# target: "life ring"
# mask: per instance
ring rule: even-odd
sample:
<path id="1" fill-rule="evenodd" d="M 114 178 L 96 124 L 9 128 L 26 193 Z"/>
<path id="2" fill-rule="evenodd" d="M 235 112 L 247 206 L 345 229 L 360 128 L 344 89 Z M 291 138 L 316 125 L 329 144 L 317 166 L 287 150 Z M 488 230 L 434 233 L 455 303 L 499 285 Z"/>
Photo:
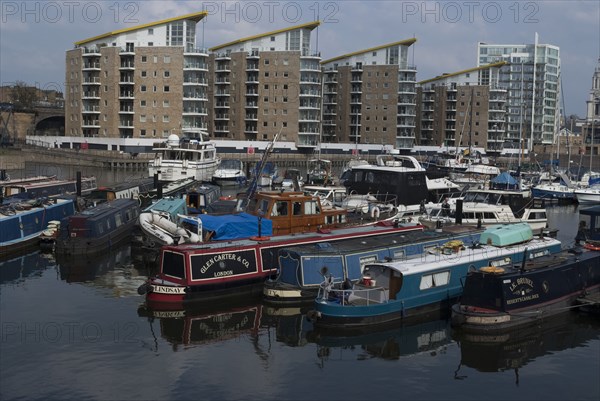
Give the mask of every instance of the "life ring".
<path id="1" fill-rule="evenodd" d="M 379 207 L 376 206 L 371 209 L 370 214 L 371 218 L 378 219 L 380 215 L 380 211 Z"/>
<path id="2" fill-rule="evenodd" d="M 594 242 L 585 242 L 583 246 L 586 249 L 596 251 L 600 251 L 600 242 L 596 241 L 592 241 Z"/>
<path id="3" fill-rule="evenodd" d="M 492 266 L 486 266 L 488 267 L 483 267 L 479 269 L 481 272 L 488 273 L 497 274 L 501 274 L 505 272 L 504 268 L 500 267 Z"/>

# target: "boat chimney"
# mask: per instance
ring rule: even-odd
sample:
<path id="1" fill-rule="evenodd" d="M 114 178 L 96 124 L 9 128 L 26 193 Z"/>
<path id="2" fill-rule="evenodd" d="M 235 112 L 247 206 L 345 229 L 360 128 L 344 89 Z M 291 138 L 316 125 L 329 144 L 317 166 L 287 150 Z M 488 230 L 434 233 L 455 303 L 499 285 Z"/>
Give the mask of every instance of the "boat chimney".
<path id="1" fill-rule="evenodd" d="M 522 274 L 523 273 L 525 272 L 525 266 L 527 259 L 527 253 L 528 249 L 526 247 L 523 254 L 521 268 L 520 270 Z"/>
<path id="2" fill-rule="evenodd" d="M 455 220 L 455 224 L 458 225 L 462 225 L 463 202 L 463 200 L 461 199 L 457 199 L 456 201 Z"/>
<path id="3" fill-rule="evenodd" d="M 157 189 L 158 183 L 158 175 L 159 177 L 158 173 L 155 173 L 153 177 L 154 181 L 153 179 L 153 188 L 156 189 Z"/>
<path id="4" fill-rule="evenodd" d="M 82 186 L 81 177 L 81 173 L 79 170 L 76 174 L 76 194 L 79 198 L 80 197 L 82 196 Z"/>
<path id="5" fill-rule="evenodd" d="M 157 199 L 162 199 L 163 195 L 163 187 L 161 182 L 157 183 Z"/>
<path id="6" fill-rule="evenodd" d="M 7 176 L 6 171 L 7 170 L 4 169 L 0 170 L 0 181 L 4 181 L 7 180 Z"/>

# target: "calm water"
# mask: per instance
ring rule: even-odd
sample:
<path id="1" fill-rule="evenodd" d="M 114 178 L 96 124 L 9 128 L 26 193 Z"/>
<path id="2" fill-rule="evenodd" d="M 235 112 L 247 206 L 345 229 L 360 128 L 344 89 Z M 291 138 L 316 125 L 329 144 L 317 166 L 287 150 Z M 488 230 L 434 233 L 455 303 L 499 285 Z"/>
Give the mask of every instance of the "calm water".
<path id="1" fill-rule="evenodd" d="M 381 400 L 386 399 L 439 400 L 490 399 L 599 400 L 600 394 L 600 323 L 598 318 L 573 313 L 534 329 L 491 338 L 457 336 L 446 321 L 431 321 L 368 335 L 347 338 L 335 334 L 315 331 L 296 308 L 270 308 L 254 298 L 238 304 L 216 305 L 212 308 L 159 313 L 147 310 L 136 290 L 155 266 L 143 255 L 127 244 L 92 260 L 59 260 L 36 252 L 0 263 L 0 399 L 57 399 L 140 400 L 144 399 L 275 400 Z M 566 245 L 572 243 L 578 220 L 576 207 L 550 208 L 550 225 L 560 228 L 559 235 Z"/>

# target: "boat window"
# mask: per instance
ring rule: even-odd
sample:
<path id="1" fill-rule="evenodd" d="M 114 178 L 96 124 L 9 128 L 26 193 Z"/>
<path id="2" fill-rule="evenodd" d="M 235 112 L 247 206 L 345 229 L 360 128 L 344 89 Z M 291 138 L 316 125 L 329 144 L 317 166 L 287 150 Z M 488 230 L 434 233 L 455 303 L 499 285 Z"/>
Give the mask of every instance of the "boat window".
<path id="1" fill-rule="evenodd" d="M 366 175 L 365 182 L 370 183 L 374 183 L 375 181 L 375 177 L 373 172 L 367 172 Z"/>
<path id="2" fill-rule="evenodd" d="M 98 234 L 103 234 L 104 230 L 104 228 L 102 222 L 100 222 L 97 224 L 97 228 Z"/>
<path id="3" fill-rule="evenodd" d="M 439 272 L 431 274 L 423 275 L 421 278 L 420 286 L 420 290 L 424 290 L 427 289 L 446 285 L 449 283 L 450 271 L 442 271 L 444 272 Z"/>
<path id="4" fill-rule="evenodd" d="M 316 200 L 309 200 L 311 201 L 306 201 L 304 204 L 304 213 L 305 215 L 309 215 L 320 214 L 320 210 L 319 205 Z"/>
<path id="5" fill-rule="evenodd" d="M 298 216 L 296 215 L 301 215 L 302 211 L 302 202 L 293 202 L 293 215 Z"/>
<path id="6" fill-rule="evenodd" d="M 393 256 L 394 259 L 400 259 L 404 257 L 405 255 L 405 251 L 403 250 L 397 250 L 399 251 L 394 251 Z"/>
<path id="7" fill-rule="evenodd" d="M 494 213 L 490 212 L 484 212 L 484 219 L 494 219 L 495 217 Z"/>
<path id="8" fill-rule="evenodd" d="M 118 227 L 122 225 L 122 218 L 120 214 L 116 214 L 115 217 L 115 223 L 116 227 Z"/>
<path id="9" fill-rule="evenodd" d="M 162 266 L 162 272 L 166 275 L 183 279 L 185 278 L 184 259 L 184 255 L 172 252 L 166 251 L 163 253 Z"/>
<path id="10" fill-rule="evenodd" d="M 505 257 L 501 259 L 491 260 L 490 260 L 488 264 L 489 266 L 498 267 L 506 266 L 511 265 L 512 262 L 510 257 Z"/>
<path id="11" fill-rule="evenodd" d="M 110 231 L 111 229 L 111 224 L 110 219 L 107 219 L 106 221 L 106 225 L 107 231 Z"/>
<path id="12" fill-rule="evenodd" d="M 263 212 L 263 213 L 267 213 L 269 206 L 269 200 L 265 199 L 261 200 L 257 211 L 259 210 Z M 250 210 L 252 210 L 251 208 Z"/>
<path id="13" fill-rule="evenodd" d="M 273 208 L 271 215 L 274 216 L 287 216 L 288 214 L 288 202 L 286 201 L 278 201 Z"/>
<path id="14" fill-rule="evenodd" d="M 369 256 L 366 256 L 359 258 L 359 261 L 361 273 L 364 271 L 365 265 L 375 263 L 377 260 L 377 256 L 373 255 Z"/>

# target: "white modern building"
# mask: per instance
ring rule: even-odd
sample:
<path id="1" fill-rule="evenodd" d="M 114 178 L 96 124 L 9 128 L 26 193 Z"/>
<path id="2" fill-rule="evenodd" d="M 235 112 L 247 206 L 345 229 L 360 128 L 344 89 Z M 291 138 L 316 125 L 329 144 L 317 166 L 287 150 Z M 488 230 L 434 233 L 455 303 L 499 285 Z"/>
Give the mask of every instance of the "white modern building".
<path id="1" fill-rule="evenodd" d="M 548 44 L 539 44 L 536 33 L 534 44 L 497 44 L 479 43 L 477 51 L 477 65 L 480 66 L 501 61 L 509 63 L 500 70 L 500 85 L 508 89 L 507 106 L 506 146 L 522 147 L 531 151 L 535 145 L 550 145 L 554 143 L 554 138 L 558 131 L 559 123 L 559 110 L 561 67 L 559 47 Z"/>

